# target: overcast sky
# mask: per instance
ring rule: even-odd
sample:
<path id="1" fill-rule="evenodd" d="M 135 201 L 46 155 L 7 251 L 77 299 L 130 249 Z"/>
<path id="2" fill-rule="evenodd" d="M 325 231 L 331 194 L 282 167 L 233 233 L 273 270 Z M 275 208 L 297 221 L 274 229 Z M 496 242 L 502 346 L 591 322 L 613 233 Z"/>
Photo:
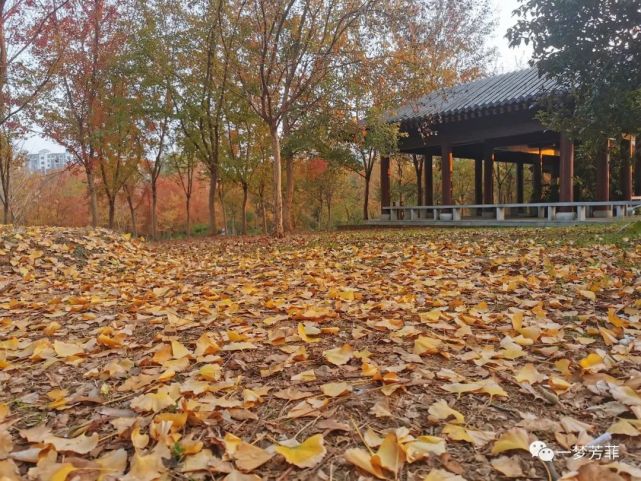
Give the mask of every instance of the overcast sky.
<path id="1" fill-rule="evenodd" d="M 497 48 L 497 63 L 496 70 L 502 73 L 527 68 L 531 55 L 531 48 L 522 46 L 517 49 L 510 48 L 508 40 L 505 37 L 507 30 L 516 23 L 516 19 L 512 15 L 512 11 L 519 6 L 519 0 L 493 0 L 495 10 L 498 23 L 495 36 L 490 43 Z"/>
<path id="2" fill-rule="evenodd" d="M 515 22 L 511 15 L 513 10 L 519 6 L 519 0 L 493 0 L 496 16 L 498 23 L 494 36 L 490 39 L 489 43 L 497 48 L 497 60 L 494 69 L 497 73 L 508 72 L 528 67 L 527 63 L 530 58 L 530 49 L 522 47 L 518 49 L 510 49 L 505 34 L 507 29 L 512 26 Z M 52 151 L 62 151 L 62 148 L 51 142 L 38 136 L 34 136 L 25 142 L 24 149 L 30 152 L 36 152 L 42 149 L 48 149 Z"/>

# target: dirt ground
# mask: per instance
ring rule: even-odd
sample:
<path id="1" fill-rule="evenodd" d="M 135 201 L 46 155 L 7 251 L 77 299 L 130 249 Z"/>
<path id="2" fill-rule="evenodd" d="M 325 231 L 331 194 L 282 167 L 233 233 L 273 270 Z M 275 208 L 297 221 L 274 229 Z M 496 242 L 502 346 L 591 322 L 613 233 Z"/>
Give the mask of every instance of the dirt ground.
<path id="1" fill-rule="evenodd" d="M 390 230 L 291 236 L 283 240 L 255 237 L 148 243 L 104 230 L 1 227 L 0 232 L 0 480 L 37 479 L 56 481 L 121 479 L 134 481 L 209 479 L 233 481 L 390 479 L 425 481 L 508 479 L 641 480 L 641 242 L 609 229 Z M 544 442 L 546 451 L 529 452 L 533 441 Z M 607 433 L 604 443 L 590 447 L 592 440 Z"/>

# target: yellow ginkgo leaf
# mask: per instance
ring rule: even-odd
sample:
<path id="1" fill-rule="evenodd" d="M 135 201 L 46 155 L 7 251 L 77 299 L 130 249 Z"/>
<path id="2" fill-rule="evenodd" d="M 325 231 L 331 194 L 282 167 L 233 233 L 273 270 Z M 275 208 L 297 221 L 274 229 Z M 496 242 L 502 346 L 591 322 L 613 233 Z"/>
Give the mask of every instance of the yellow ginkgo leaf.
<path id="1" fill-rule="evenodd" d="M 431 455 L 438 455 L 443 454 L 446 450 L 446 445 L 445 440 L 439 437 L 425 435 L 427 436 L 421 436 L 403 446 L 405 451 L 407 462 L 410 463 L 429 457 Z"/>
<path id="2" fill-rule="evenodd" d="M 589 370 L 602 367 L 606 367 L 603 364 L 603 358 L 596 353 L 590 353 L 589 355 L 579 361 L 580 366 L 585 370 Z"/>
<path id="3" fill-rule="evenodd" d="M 172 355 L 174 359 L 181 359 L 190 355 L 191 354 L 187 348 L 183 344 L 176 340 L 172 340 L 171 345 Z"/>
<path id="4" fill-rule="evenodd" d="M 254 344 L 250 342 L 231 342 L 231 343 L 224 345 L 222 349 L 224 351 L 236 351 L 251 350 L 259 348 Z"/>
<path id="5" fill-rule="evenodd" d="M 275 448 L 275 451 L 283 456 L 287 462 L 301 468 L 309 468 L 318 464 L 326 454 L 326 450 L 324 446 L 324 440 L 322 434 L 318 434 L 310 437 L 302 443 L 292 447 L 280 445 Z"/>
<path id="6" fill-rule="evenodd" d="M 56 332 L 62 327 L 61 324 L 56 321 L 53 321 L 47 325 L 43 330 L 43 335 L 44 333 L 47 337 L 52 335 Z"/>
<path id="7" fill-rule="evenodd" d="M 127 461 L 128 457 L 126 449 L 118 449 L 116 450 L 107 452 L 95 461 L 101 467 L 101 472 L 96 481 L 103 481 L 107 479 L 113 480 L 119 478 L 124 472 L 127 466 Z"/>
<path id="8" fill-rule="evenodd" d="M 0 422 L 1 422 L 9 415 L 11 411 L 8 404 L 4 403 L 0 403 Z"/>
<path id="9" fill-rule="evenodd" d="M 622 319 L 618 316 L 613 308 L 609 308 L 608 313 L 608 322 L 615 326 L 616 327 L 623 328 L 621 327 L 626 327 L 630 324 L 628 322 Z"/>
<path id="10" fill-rule="evenodd" d="M 59 357 L 67 357 L 76 356 L 84 353 L 84 348 L 79 345 L 71 343 L 67 343 L 60 341 L 55 341 L 53 345 L 54 350 Z"/>
<path id="11" fill-rule="evenodd" d="M 596 293 L 590 290 L 579 290 L 579 293 L 584 297 L 592 301 L 596 301 Z"/>
<path id="12" fill-rule="evenodd" d="M 152 452 L 152 453 L 145 455 L 135 452 L 130 462 L 130 470 L 125 476 L 120 478 L 123 481 L 151 481 L 162 478 L 166 470 L 160 454 L 156 452 Z"/>
<path id="13" fill-rule="evenodd" d="M 546 376 L 540 373 L 535 366 L 531 363 L 527 363 L 516 373 L 515 378 L 518 383 L 524 383 L 533 384 L 541 382 L 545 380 Z"/>
<path id="14" fill-rule="evenodd" d="M 348 344 L 344 344 L 342 347 L 329 350 L 323 351 L 323 355 L 328 362 L 335 365 L 343 365 L 348 363 L 353 357 L 353 351 L 352 347 Z"/>
<path id="15" fill-rule="evenodd" d="M 437 354 L 441 352 L 443 343 L 440 339 L 433 338 L 425 336 L 420 336 L 415 340 L 414 349 L 414 353 L 418 355 L 431 354 Z"/>
<path id="16" fill-rule="evenodd" d="M 443 434 L 447 435 L 448 438 L 455 441 L 465 441 L 474 444 L 475 447 L 480 448 L 484 446 L 496 437 L 495 433 L 492 431 L 479 431 L 463 428 L 465 427 L 453 424 L 447 424 L 443 429 Z"/>
<path id="17" fill-rule="evenodd" d="M 326 396 L 333 397 L 337 397 L 352 391 L 352 387 L 350 384 L 343 382 L 339 383 L 329 383 L 321 385 L 321 390 Z"/>
<path id="18" fill-rule="evenodd" d="M 198 357 L 206 355 L 210 355 L 218 353 L 220 349 L 219 345 L 207 334 L 203 333 L 196 342 L 196 347 L 194 353 L 195 356 Z"/>
<path id="19" fill-rule="evenodd" d="M 221 367 L 217 364 L 208 364 L 201 367 L 198 372 L 199 376 L 203 379 L 210 381 L 216 381 L 220 380 L 222 373 Z"/>
<path id="20" fill-rule="evenodd" d="M 242 441 L 236 447 L 233 457 L 236 465 L 241 471 L 250 472 L 267 462 L 274 456 L 274 455 L 259 447 Z"/>
<path id="21" fill-rule="evenodd" d="M 372 464 L 372 457 L 366 450 L 359 448 L 353 448 L 351 449 L 347 449 L 344 455 L 345 459 L 362 470 L 374 476 L 379 479 L 386 479 L 386 477 L 380 466 Z"/>
<path id="22" fill-rule="evenodd" d="M 132 445 L 137 449 L 144 449 L 148 445 L 149 441 L 149 435 L 145 434 L 141 434 L 139 426 L 135 426 L 131 433 L 131 437 Z"/>
<path id="23" fill-rule="evenodd" d="M 567 377 L 571 376 L 570 366 L 571 362 L 570 360 L 566 358 L 562 358 L 555 361 L 554 365 L 555 369 L 559 371 L 562 375 Z"/>
<path id="24" fill-rule="evenodd" d="M 51 472 L 50 476 L 46 478 L 46 481 L 65 481 L 69 474 L 77 470 L 77 469 L 73 464 L 69 463 L 64 463 L 59 465 L 56 465 L 55 469 Z"/>
<path id="25" fill-rule="evenodd" d="M 404 463 L 405 459 L 405 452 L 402 450 L 395 433 L 388 433 L 374 456 L 372 456 L 371 463 L 395 474 L 397 473 Z"/>
<path id="26" fill-rule="evenodd" d="M 263 481 L 263 479 L 257 475 L 253 474 L 246 474 L 234 469 L 228 475 L 224 477 L 222 481 Z"/>
<path id="27" fill-rule="evenodd" d="M 464 423 L 464 415 L 458 411 L 450 407 L 444 399 L 441 399 L 430 406 L 428 410 L 429 415 L 431 420 L 439 421 L 449 419 L 447 418 L 454 417 L 458 425 Z"/>
<path id="28" fill-rule="evenodd" d="M 508 397 L 507 393 L 493 378 L 489 378 L 481 381 L 481 387 L 480 392 L 486 393 L 492 397 L 495 396 Z"/>
<path id="29" fill-rule="evenodd" d="M 462 426 L 457 425 L 453 424 L 446 424 L 443 429 L 443 434 L 447 435 L 449 439 L 456 441 L 464 441 L 472 443 L 473 439 L 466 429 Z"/>
<path id="30" fill-rule="evenodd" d="M 548 381 L 549 386 L 555 393 L 559 394 L 564 392 L 571 388 L 572 384 L 568 382 L 564 379 L 556 376 L 551 376 Z"/>
<path id="31" fill-rule="evenodd" d="M 438 321 L 440 319 L 441 315 L 441 310 L 437 309 L 432 309 L 431 311 L 419 313 L 419 317 L 422 322 L 427 323 L 434 323 Z"/>
<path id="32" fill-rule="evenodd" d="M 492 454 L 498 454 L 506 451 L 517 450 L 523 450 L 528 451 L 530 443 L 529 435 L 525 429 L 521 428 L 512 428 L 502 434 L 494 444 L 491 450 Z"/>
<path id="33" fill-rule="evenodd" d="M 238 447 L 242 443 L 242 439 L 230 433 L 226 433 L 223 439 L 224 447 L 225 445 L 225 450 L 227 455 L 233 458 Z"/>
<path id="34" fill-rule="evenodd" d="M 175 404 L 174 400 L 167 392 L 159 391 L 160 392 L 144 394 L 133 399 L 130 404 L 134 410 L 146 412 L 158 412 L 166 408 Z"/>
<path id="35" fill-rule="evenodd" d="M 422 481 L 467 481 L 463 476 L 457 475 L 445 470 L 439 469 L 432 469 L 428 475 L 424 477 Z"/>
<path id="36" fill-rule="evenodd" d="M 316 379 L 315 371 L 313 370 L 307 370 L 292 376 L 291 379 L 293 381 L 302 381 L 306 382 L 313 381 Z"/>
<path id="37" fill-rule="evenodd" d="M 634 437 L 641 436 L 641 432 L 628 420 L 624 419 L 620 419 L 612 424 L 607 430 L 608 433 Z"/>
<path id="38" fill-rule="evenodd" d="M 312 336 L 318 336 L 321 332 L 321 330 L 314 326 L 308 325 L 304 325 L 303 323 L 299 323 L 297 329 L 298 335 L 304 342 L 309 343 L 314 343 L 322 341 L 317 337 Z"/>
<path id="39" fill-rule="evenodd" d="M 632 387 L 623 385 L 623 387 L 613 383 L 608 383 L 608 387 L 613 398 L 622 403 L 628 406 L 641 406 L 641 397 Z"/>

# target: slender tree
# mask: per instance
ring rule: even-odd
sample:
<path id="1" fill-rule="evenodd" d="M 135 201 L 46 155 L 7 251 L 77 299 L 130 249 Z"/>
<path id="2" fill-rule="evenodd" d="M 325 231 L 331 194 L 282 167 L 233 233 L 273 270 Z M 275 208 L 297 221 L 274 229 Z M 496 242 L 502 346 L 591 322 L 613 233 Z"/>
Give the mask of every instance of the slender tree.
<path id="1" fill-rule="evenodd" d="M 92 226 L 98 226 L 98 211 L 96 177 L 100 169 L 101 154 L 106 149 L 99 143 L 106 138 L 101 133 L 103 117 L 104 96 L 110 94 L 106 84 L 116 60 L 127 38 L 121 19 L 123 4 L 121 0 L 72 0 L 56 15 L 54 24 L 55 34 L 40 50 L 40 55 L 46 55 L 50 50 L 62 56 L 61 68 L 55 72 L 55 82 L 39 114 L 39 122 L 45 135 L 66 148 L 72 156 L 75 163 L 83 169 L 86 176 Z"/>
<path id="2" fill-rule="evenodd" d="M 358 22 L 376 2 L 375 0 L 348 0 L 340 2 L 329 2 L 322 0 L 249 0 L 242 2 L 238 30 L 244 40 L 240 45 L 233 66 L 241 87 L 241 91 L 246 100 L 263 121 L 268 129 L 271 137 L 273 161 L 274 236 L 284 237 L 282 183 L 281 140 L 283 120 L 294 108 L 305 108 L 301 103 L 311 105 L 318 100 L 312 93 L 334 68 L 344 60 L 341 49 L 350 31 L 358 26 Z"/>
<path id="3" fill-rule="evenodd" d="M 211 235 L 216 234 L 216 210 L 215 206 L 219 179 L 220 151 L 224 133 L 223 114 L 229 91 L 230 73 L 230 61 L 238 34 L 230 29 L 224 27 L 232 13 L 225 0 L 201 0 L 194 3 L 189 12 L 184 12 L 184 20 L 185 28 L 180 36 L 180 48 L 177 52 L 176 66 L 177 92 L 174 99 L 182 132 L 186 140 L 192 143 L 194 149 L 203 163 L 209 178 L 209 231 Z"/>
<path id="4" fill-rule="evenodd" d="M 11 180 L 18 158 L 11 143 L 22 130 L 21 126 L 23 114 L 30 108 L 45 90 L 59 65 L 63 52 L 59 50 L 43 55 L 38 55 L 38 46 L 48 41 L 55 33 L 53 29 L 54 20 L 60 9 L 68 4 L 70 0 L 30 2 L 22 0 L 0 0 L 0 129 L 3 145 L 0 145 L 0 187 L 2 191 L 3 222 L 8 223 L 11 206 Z"/>
<path id="5" fill-rule="evenodd" d="M 96 144 L 96 149 L 99 159 L 100 185 L 107 199 L 108 207 L 108 227 L 113 229 L 115 220 L 116 202 L 119 194 L 131 176 L 137 173 L 143 157 L 143 150 L 140 139 L 140 133 L 135 121 L 137 99 L 130 96 L 131 92 L 126 79 L 117 74 L 108 82 L 109 94 L 101 96 L 102 100 L 100 108 L 100 128 Z"/>
<path id="6" fill-rule="evenodd" d="M 174 100 L 178 91 L 174 60 L 180 45 L 180 33 L 184 30 L 183 13 L 178 3 L 161 0 L 135 0 L 135 9 L 133 22 L 135 33 L 131 55 L 132 68 L 137 76 L 136 93 L 139 100 L 139 129 L 142 134 L 143 147 L 146 155 L 142 165 L 149 183 L 151 192 L 151 237 L 156 238 L 158 234 L 158 181 L 165 165 L 166 155 L 174 140 L 177 126 Z"/>
<path id="7" fill-rule="evenodd" d="M 194 152 L 188 147 L 183 146 L 180 150 L 169 155 L 169 166 L 175 173 L 175 177 L 176 181 L 183 191 L 185 202 L 186 224 L 186 234 L 189 238 L 192 234 L 191 209 L 191 202 L 194 190 L 194 180 L 197 173 L 198 164 L 198 160 Z"/>

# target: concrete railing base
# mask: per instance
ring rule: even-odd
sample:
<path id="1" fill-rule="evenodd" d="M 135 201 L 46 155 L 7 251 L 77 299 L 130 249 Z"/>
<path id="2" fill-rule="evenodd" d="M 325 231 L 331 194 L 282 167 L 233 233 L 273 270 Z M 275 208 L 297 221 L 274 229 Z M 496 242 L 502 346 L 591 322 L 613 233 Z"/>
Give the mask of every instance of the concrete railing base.
<path id="1" fill-rule="evenodd" d="M 574 212 L 557 212 L 556 215 L 555 219 L 559 221 L 570 221 L 575 220 L 576 216 Z"/>

